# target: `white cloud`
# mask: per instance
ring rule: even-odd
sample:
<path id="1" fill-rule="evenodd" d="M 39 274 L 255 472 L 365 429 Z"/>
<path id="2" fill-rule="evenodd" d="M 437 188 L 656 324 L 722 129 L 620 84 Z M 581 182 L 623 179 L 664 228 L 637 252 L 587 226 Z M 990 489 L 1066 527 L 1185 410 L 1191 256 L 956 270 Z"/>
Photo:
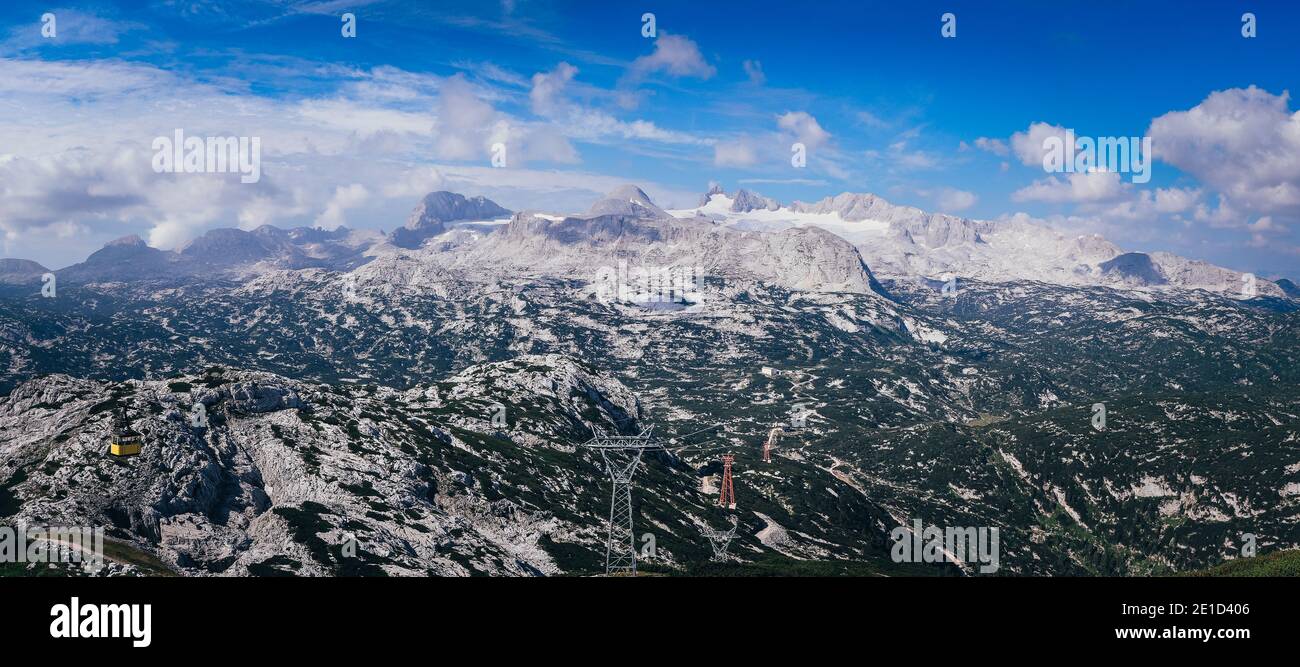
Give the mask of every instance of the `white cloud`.
<path id="1" fill-rule="evenodd" d="M 953 213 L 967 209 L 974 205 L 978 200 L 978 196 L 971 192 L 950 188 L 945 188 L 939 195 L 937 199 L 937 203 L 940 209 L 944 212 Z"/>
<path id="2" fill-rule="evenodd" d="M 974 143 L 975 147 L 999 156 L 1006 156 L 1010 154 L 1010 150 L 1006 143 L 1000 139 L 984 137 L 978 137 Z M 1040 165 L 1041 163 L 1041 150 L 1040 152 Z"/>
<path id="3" fill-rule="evenodd" d="M 1271 216 L 1262 216 L 1253 223 L 1248 224 L 1248 229 L 1254 232 L 1274 232 L 1283 233 L 1287 231 L 1287 228 L 1275 222 Z"/>
<path id="4" fill-rule="evenodd" d="M 1188 173 L 1229 199 L 1233 205 L 1247 211 L 1269 214 L 1300 215 L 1300 112 L 1290 112 L 1288 92 L 1276 95 L 1252 86 L 1214 92 L 1196 106 L 1186 111 L 1169 112 L 1153 120 L 1148 131 L 1157 158 Z"/>
<path id="5" fill-rule="evenodd" d="M 909 170 L 918 170 L 931 169 L 939 166 L 940 160 L 936 155 L 918 150 L 908 150 L 906 144 L 902 142 L 898 142 L 890 146 L 892 163 L 898 167 Z"/>
<path id="6" fill-rule="evenodd" d="M 143 148 L 121 143 L 108 152 L 78 150 L 32 158 L 22 157 L 0 163 L 0 228 L 11 241 L 23 238 L 33 231 L 53 227 L 93 230 L 99 227 L 118 225 L 148 225 L 147 240 L 158 248 L 177 248 L 206 225 L 240 215 L 240 210 L 270 209 L 289 205 L 287 193 L 277 190 L 269 178 L 255 184 L 240 184 L 238 174 L 155 174 L 150 165 L 151 153 Z"/>
<path id="7" fill-rule="evenodd" d="M 829 185 L 829 182 L 823 179 L 789 178 L 744 178 L 737 181 L 744 186 L 749 184 L 760 185 L 769 184 L 782 185 L 798 185 L 824 187 Z M 710 187 L 715 183 L 711 182 Z"/>
<path id="8" fill-rule="evenodd" d="M 119 21 L 72 9 L 57 9 L 49 10 L 54 16 L 55 36 L 48 38 L 43 35 L 41 18 L 45 10 L 36 9 L 30 15 L 30 20 L 22 21 L 9 32 L 9 36 L 0 44 L 0 54 L 19 52 L 43 47 L 52 48 L 74 44 L 116 44 L 124 33 L 145 28 L 142 24 L 128 21 Z"/>
<path id="9" fill-rule="evenodd" d="M 1063 142 L 1067 141 L 1068 136 L 1065 128 L 1041 122 L 1037 122 L 1030 125 L 1026 131 L 1013 134 L 1010 140 L 1010 148 L 1023 164 L 1042 168 L 1045 153 L 1044 142 L 1051 137 L 1057 137 Z"/>
<path id="10" fill-rule="evenodd" d="M 360 101 L 336 98 L 305 100 L 295 110 L 301 118 L 319 126 L 357 135 L 362 138 L 368 138 L 383 133 L 419 135 L 428 136 L 432 135 L 435 118 L 431 113 L 411 112 L 373 106 Z"/>
<path id="11" fill-rule="evenodd" d="M 299 187 L 295 187 L 289 196 L 282 196 L 278 193 L 267 195 L 254 195 L 237 211 L 238 228 L 245 230 L 252 230 L 264 225 L 273 224 L 281 219 L 302 216 L 308 213 L 310 209 L 305 191 Z"/>
<path id="12" fill-rule="evenodd" d="M 745 168 L 763 166 L 772 178 L 779 176 L 791 167 L 792 146 L 795 142 L 802 143 L 807 152 L 807 170 L 817 175 L 823 175 L 842 180 L 848 178 L 848 171 L 840 164 L 842 157 L 831 141 L 832 135 L 821 127 L 815 117 L 804 111 L 792 111 L 775 116 L 776 127 L 773 131 L 750 134 L 739 134 L 714 142 L 714 166 Z"/>
<path id="13" fill-rule="evenodd" d="M 134 232 L 161 246 L 175 247 L 213 226 L 236 224 L 247 230 L 262 225 L 341 224 L 345 216 L 379 225 L 404 216 L 412 198 L 436 188 L 465 187 L 428 176 L 423 183 L 395 182 L 394 174 L 420 169 L 433 174 L 429 161 L 462 161 L 488 166 L 494 141 L 507 145 L 507 171 L 516 171 L 532 163 L 576 164 L 581 160 L 571 140 L 611 144 L 627 152 L 713 145 L 713 139 L 667 129 L 645 120 L 623 120 L 570 99 L 579 95 L 613 101 L 613 91 L 582 88 L 566 64 L 542 74 L 534 102 L 555 115 L 534 121 L 498 110 L 495 101 L 520 99 L 517 91 L 474 83 L 461 76 L 446 78 L 384 66 L 369 70 L 336 69 L 338 89 L 324 94 L 267 97 L 251 93 L 237 81 L 180 76 L 150 64 L 121 61 L 0 59 L 0 229 L 9 249 L 51 262 L 84 258 L 81 245 L 53 242 L 52 229 L 87 229 L 96 243 Z M 262 182 L 246 186 L 215 174 L 155 174 L 150 165 L 152 139 L 170 134 L 179 127 L 189 136 L 252 136 L 262 138 Z M 351 184 L 366 188 L 368 198 L 349 200 L 337 188 Z"/>
<path id="14" fill-rule="evenodd" d="M 0 95 L 29 95 L 47 100 L 54 99 L 98 100 L 105 95 L 128 95 L 154 89 L 168 82 L 177 82 L 173 74 L 152 67 L 109 61 L 71 64 L 66 62 L 50 62 L 35 60 L 0 58 Z"/>
<path id="15" fill-rule="evenodd" d="M 1115 203 L 1109 201 L 1097 204 L 1085 202 L 1093 210 L 1111 218 L 1135 221 L 1151 221 L 1161 216 L 1175 215 L 1176 220 L 1181 214 L 1190 210 L 1196 205 L 1202 193 L 1199 189 L 1165 188 L 1158 188 L 1153 191 L 1149 189 L 1137 190 L 1136 195 Z M 1126 189 L 1125 193 L 1132 194 L 1133 189 Z"/>
<path id="16" fill-rule="evenodd" d="M 530 101 L 533 112 L 542 116 L 553 116 L 566 106 L 563 96 L 565 89 L 578 73 L 578 69 L 566 62 L 560 62 L 554 70 L 548 73 L 538 72 L 532 78 L 532 88 L 530 94 Z"/>
<path id="17" fill-rule="evenodd" d="M 405 198 L 421 196 L 433 191 L 444 189 L 445 185 L 445 180 L 440 170 L 434 167 L 416 167 L 407 170 L 384 185 L 382 195 L 387 198 Z"/>
<path id="18" fill-rule="evenodd" d="M 751 84 L 761 86 L 767 81 L 760 62 L 756 60 L 744 60 L 742 65 L 748 79 Z"/>
<path id="19" fill-rule="evenodd" d="M 889 126 L 889 123 L 877 115 L 867 110 L 860 110 L 855 113 L 856 119 L 862 124 L 868 127 L 875 128 L 884 128 Z"/>
<path id="20" fill-rule="evenodd" d="M 1197 221 L 1207 223 L 1212 227 L 1221 228 L 1241 228 L 1245 223 L 1246 216 L 1240 211 L 1236 209 L 1226 197 L 1220 195 L 1217 206 L 1212 209 L 1205 203 L 1198 204 L 1192 217 Z"/>
<path id="21" fill-rule="evenodd" d="M 710 78 L 716 73 L 716 69 L 705 61 L 696 43 L 688 38 L 678 35 L 667 34 L 661 31 L 654 42 L 656 46 L 651 54 L 639 57 L 628 68 L 627 76 L 634 81 L 639 80 L 652 73 L 663 72 L 676 77 L 694 77 L 704 79 Z"/>
<path id="22" fill-rule="evenodd" d="M 759 159 L 757 152 L 751 140 L 743 138 L 737 140 L 717 143 L 714 148 L 714 165 L 721 167 L 750 167 L 758 163 Z"/>
<path id="23" fill-rule="evenodd" d="M 1056 175 L 1035 181 L 1031 184 L 1012 193 L 1011 197 L 1012 201 L 1040 201 L 1050 203 L 1102 202 L 1119 198 L 1125 194 L 1125 186 L 1121 181 L 1119 173 L 1100 171 L 1068 174 L 1064 180 Z"/>
<path id="24" fill-rule="evenodd" d="M 517 73 L 491 62 L 456 61 L 450 64 L 457 69 L 468 71 L 481 78 L 490 81 L 520 88 L 526 88 L 529 84 L 529 80 Z"/>
<path id="25" fill-rule="evenodd" d="M 802 111 L 788 112 L 777 117 L 777 123 L 779 128 L 789 133 L 795 140 L 804 144 L 810 151 L 818 148 L 830 139 L 831 135 L 823 129 L 815 118 L 809 113 Z"/>
<path id="26" fill-rule="evenodd" d="M 370 193 L 366 187 L 357 183 L 336 188 L 333 196 L 322 213 L 315 220 L 316 226 L 329 230 L 337 229 L 346 223 L 346 211 L 361 205 L 369 199 Z"/>
<path id="27" fill-rule="evenodd" d="M 623 121 L 601 110 L 579 105 L 568 98 L 566 92 L 574 81 L 579 69 L 561 61 L 553 71 L 536 73 L 532 79 L 533 86 L 530 92 L 530 104 L 534 113 L 547 118 L 557 131 L 570 138 L 594 142 L 602 142 L 612 138 L 618 141 L 632 139 L 674 144 L 710 145 L 711 141 L 695 137 L 689 134 L 663 129 L 651 121 L 641 120 Z"/>
<path id="28" fill-rule="evenodd" d="M 492 105 L 482 100 L 463 76 L 457 75 L 447 80 L 441 88 L 435 125 L 434 156 L 445 160 L 481 160 L 487 162 L 490 158 L 490 146 L 489 135 L 498 119 L 498 115 Z"/>
<path id="29" fill-rule="evenodd" d="M 486 166 L 443 165 L 417 167 L 398 177 L 397 181 L 418 184 L 411 192 L 412 199 L 433 190 L 444 189 L 470 194 L 482 194 L 513 210 L 533 209 L 555 213 L 575 213 L 585 211 L 595 199 L 620 186 L 632 182 L 637 183 L 658 204 L 666 208 L 683 208 L 694 205 L 699 192 L 678 190 L 652 182 L 639 181 L 624 175 L 609 175 L 573 170 L 563 171 L 522 168 L 497 169 Z M 415 202 L 403 202 L 408 210 Z"/>
<path id="30" fill-rule="evenodd" d="M 1154 211 L 1161 213 L 1180 213 L 1191 209 L 1201 197 L 1201 189 L 1172 188 L 1157 188 L 1154 197 Z M 1148 195 L 1148 191 L 1144 191 L 1143 195 Z"/>

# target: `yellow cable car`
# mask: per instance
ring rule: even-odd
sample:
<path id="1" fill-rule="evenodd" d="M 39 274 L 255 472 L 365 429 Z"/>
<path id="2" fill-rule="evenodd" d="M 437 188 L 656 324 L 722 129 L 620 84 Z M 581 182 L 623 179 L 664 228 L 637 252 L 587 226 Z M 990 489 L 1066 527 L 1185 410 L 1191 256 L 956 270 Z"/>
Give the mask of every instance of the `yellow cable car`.
<path id="1" fill-rule="evenodd" d="M 140 453 L 142 442 L 141 435 L 131 428 L 124 408 L 120 408 L 114 420 L 112 435 L 110 442 L 110 455 L 122 457 L 136 455 Z"/>

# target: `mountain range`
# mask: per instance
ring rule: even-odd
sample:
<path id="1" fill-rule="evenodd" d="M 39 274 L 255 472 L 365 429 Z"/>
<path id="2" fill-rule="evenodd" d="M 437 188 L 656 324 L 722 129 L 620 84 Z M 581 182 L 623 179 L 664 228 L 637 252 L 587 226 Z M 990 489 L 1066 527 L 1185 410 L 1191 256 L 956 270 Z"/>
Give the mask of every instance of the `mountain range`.
<path id="1" fill-rule="evenodd" d="M 743 189 L 729 195 L 715 184 L 694 209 L 662 210 L 639 188 L 627 184 L 594 203 L 584 214 L 568 216 L 534 212 L 513 213 L 488 199 L 441 191 L 425 196 L 403 226 L 386 236 L 366 230 L 298 228 L 283 230 L 267 225 L 252 230 L 214 229 L 173 252 L 159 251 L 133 235 L 111 242 L 83 262 L 55 272 L 59 279 L 78 283 L 192 277 L 250 277 L 266 270 L 318 268 L 345 272 L 399 250 L 417 250 L 434 238 L 442 249 L 468 253 L 474 260 L 528 266 L 565 263 L 561 256 L 547 256 L 545 238 L 565 245 L 570 239 L 621 237 L 624 246 L 615 253 L 648 251 L 635 245 L 667 241 L 697 254 L 691 262 L 721 251 L 745 257 L 764 257 L 768 268 L 759 269 L 757 260 L 746 267 L 768 280 L 785 280 L 795 263 L 805 275 L 789 279 L 791 284 L 812 284 L 824 272 L 827 286 L 863 282 L 846 274 L 842 258 L 825 258 L 829 265 L 812 268 L 802 258 L 786 259 L 786 255 L 824 237 L 798 232 L 812 228 L 830 232 L 855 246 L 867 273 L 907 280 L 978 280 L 994 282 L 1030 280 L 1062 285 L 1100 285 L 1123 288 L 1200 289 L 1230 295 L 1295 299 L 1300 292 L 1291 281 L 1250 280 L 1247 274 L 1163 252 L 1128 252 L 1099 235 L 1071 236 L 1024 221 L 981 221 L 895 205 L 873 194 L 844 193 L 812 203 L 797 202 L 787 205 Z M 33 261 L 0 259 L 0 284 L 35 283 L 46 270 Z M 739 259 L 720 257 L 707 268 L 724 271 Z M 688 253 L 667 253 L 659 260 L 686 261 Z M 768 234 L 789 231 L 787 236 L 768 240 Z"/>
<path id="2" fill-rule="evenodd" d="M 862 574 L 978 574 L 964 563 L 935 566 L 892 562 L 888 535 L 920 518 L 927 525 L 998 527 L 1002 534 L 1001 575 L 1155 574 L 1206 568 L 1236 557 L 1246 534 L 1265 552 L 1300 545 L 1300 314 L 1293 283 L 1258 280 L 1255 296 L 1242 293 L 1242 274 L 1166 254 L 1126 252 L 1098 236 L 1068 238 L 1048 228 L 930 214 L 853 193 L 787 206 L 753 193 L 710 188 L 695 209 L 664 211 L 635 186 L 624 186 L 577 215 L 507 211 L 485 198 L 431 192 L 397 232 L 297 229 L 214 230 L 176 251 L 161 251 L 129 236 L 60 271 L 57 298 L 40 295 L 41 265 L 13 259 L 0 269 L 0 513 L 0 519 L 50 525 L 107 525 L 124 558 L 109 574 L 264 575 L 303 574 L 582 574 L 602 571 L 610 486 L 599 456 L 578 447 L 596 428 L 629 435 L 649 427 L 684 449 L 647 457 L 637 475 L 635 525 L 658 545 L 643 565 L 667 573 L 703 573 L 712 554 L 703 533 L 738 521 L 733 563 L 793 572 L 828 561 Z M 602 294 L 600 279 L 625 267 L 699 267 L 699 283 L 672 307 Z M 112 413 L 121 407 L 145 441 L 141 456 L 120 460 L 105 453 Z M 717 506 L 716 484 L 724 452 L 735 455 L 736 511 Z M 760 453 L 774 425 L 785 430 L 767 462 Z M 205 407 L 207 425 L 192 423 L 197 404 Z"/>

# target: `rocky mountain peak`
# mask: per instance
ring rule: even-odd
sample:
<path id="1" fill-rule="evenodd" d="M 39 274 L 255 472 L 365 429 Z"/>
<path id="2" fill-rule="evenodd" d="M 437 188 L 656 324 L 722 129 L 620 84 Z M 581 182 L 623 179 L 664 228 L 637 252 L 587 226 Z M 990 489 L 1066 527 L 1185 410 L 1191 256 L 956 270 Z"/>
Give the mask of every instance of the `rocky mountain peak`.
<path id="1" fill-rule="evenodd" d="M 708 204 L 712 196 L 717 195 L 725 195 L 725 192 L 720 183 L 714 181 L 710 181 L 708 190 L 700 197 L 697 206 L 702 207 Z"/>
<path id="2" fill-rule="evenodd" d="M 1153 261 L 1151 257 L 1145 253 L 1129 252 L 1120 255 L 1099 265 L 1103 276 L 1110 278 L 1115 278 L 1126 284 L 1139 285 L 1165 285 L 1168 281 Z"/>
<path id="3" fill-rule="evenodd" d="M 39 280 L 44 273 L 48 272 L 47 268 L 40 264 L 31 260 L 11 258 L 2 258 L 0 262 L 0 284 L 23 284 Z"/>
<path id="4" fill-rule="evenodd" d="M 441 228 L 442 223 L 464 220 L 485 220 L 509 216 L 511 212 L 483 196 L 466 197 L 457 193 L 445 191 L 436 191 L 426 195 L 408 217 L 404 227 L 410 230 L 419 230 L 431 228 Z"/>
<path id="5" fill-rule="evenodd" d="M 117 247 L 148 247 L 141 237 L 135 234 L 131 234 L 113 240 L 105 244 L 104 248 Z"/>
<path id="6" fill-rule="evenodd" d="M 394 231 L 390 236 L 390 242 L 402 248 L 416 248 L 426 239 L 442 233 L 446 230 L 445 223 L 466 220 L 488 220 L 509 216 L 511 212 L 483 196 L 466 197 L 457 193 L 445 191 L 436 191 L 426 195 L 408 217 L 404 227 Z"/>
<path id="7" fill-rule="evenodd" d="M 762 196 L 744 189 L 740 189 L 735 193 L 730 210 L 733 212 L 748 212 L 756 210 L 769 210 L 774 211 L 780 209 L 780 203 L 773 199 Z"/>
<path id="8" fill-rule="evenodd" d="M 635 185 L 627 184 L 616 188 L 603 198 L 593 203 L 586 215 L 592 217 L 606 215 L 621 215 L 639 218 L 670 218 L 669 214 L 655 204 L 645 192 Z"/>

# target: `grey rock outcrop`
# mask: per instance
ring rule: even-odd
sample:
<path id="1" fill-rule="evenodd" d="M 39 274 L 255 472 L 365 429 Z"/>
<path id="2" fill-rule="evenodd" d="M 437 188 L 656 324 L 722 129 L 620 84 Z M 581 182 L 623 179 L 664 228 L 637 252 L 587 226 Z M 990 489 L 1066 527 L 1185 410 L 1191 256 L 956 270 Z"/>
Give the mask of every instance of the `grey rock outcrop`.
<path id="1" fill-rule="evenodd" d="M 593 203 L 586 215 L 592 217 L 611 215 L 618 215 L 636 218 L 652 218 L 657 219 L 670 218 L 671 216 L 653 202 L 646 193 L 636 186 L 631 184 L 621 186 L 610 192 L 603 198 Z"/>
<path id="2" fill-rule="evenodd" d="M 511 215 L 511 211 L 482 196 L 466 197 L 460 194 L 446 191 L 436 191 L 425 196 L 408 217 L 404 226 L 394 231 L 389 237 L 390 243 L 405 248 L 415 248 L 420 246 L 425 239 L 442 234 L 446 229 L 445 223 L 469 220 L 490 220 Z"/>

